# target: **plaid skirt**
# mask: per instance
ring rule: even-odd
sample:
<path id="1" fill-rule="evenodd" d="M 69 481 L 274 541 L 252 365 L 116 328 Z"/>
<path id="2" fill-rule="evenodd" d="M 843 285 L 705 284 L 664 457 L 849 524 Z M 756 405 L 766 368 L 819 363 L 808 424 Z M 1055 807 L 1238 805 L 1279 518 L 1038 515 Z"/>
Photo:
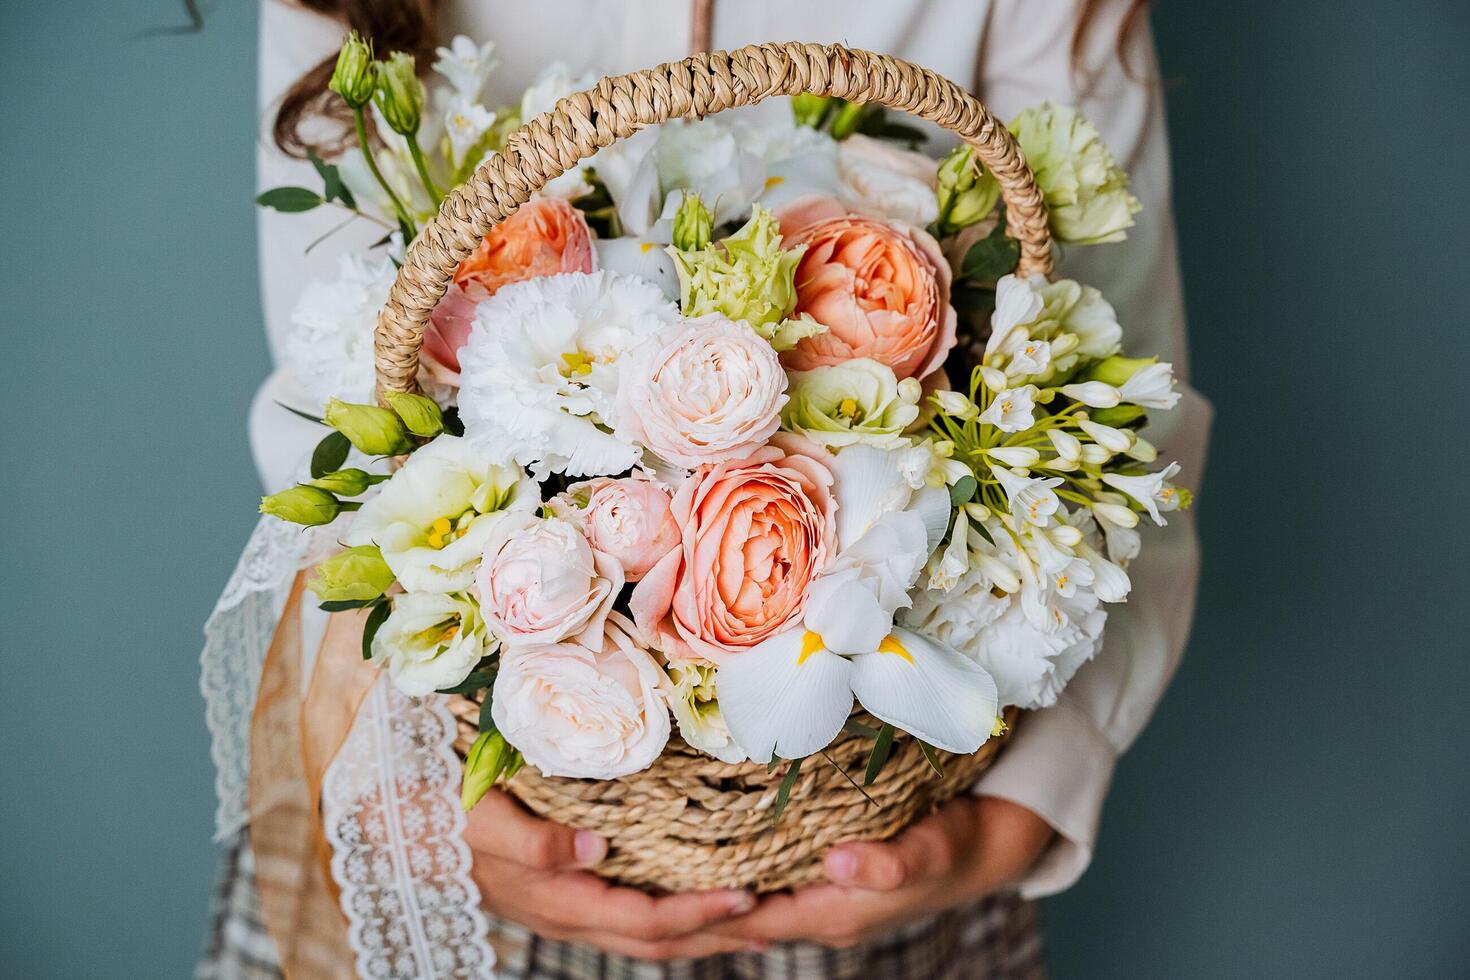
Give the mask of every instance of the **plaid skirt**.
<path id="1" fill-rule="evenodd" d="M 855 980 L 1030 980 L 1044 977 L 1044 953 L 1039 912 L 1036 904 L 1008 894 L 992 896 L 912 924 L 887 937 L 854 948 L 835 950 L 808 943 L 779 944 L 766 951 L 657 963 L 631 959 L 583 945 L 543 939 L 515 923 L 490 917 L 490 940 L 497 954 L 496 974 L 505 980 Z M 261 922 L 251 852 L 242 834 L 227 855 L 216 896 L 211 936 L 196 975 L 199 980 L 279 980 L 281 975 L 272 941 Z"/>

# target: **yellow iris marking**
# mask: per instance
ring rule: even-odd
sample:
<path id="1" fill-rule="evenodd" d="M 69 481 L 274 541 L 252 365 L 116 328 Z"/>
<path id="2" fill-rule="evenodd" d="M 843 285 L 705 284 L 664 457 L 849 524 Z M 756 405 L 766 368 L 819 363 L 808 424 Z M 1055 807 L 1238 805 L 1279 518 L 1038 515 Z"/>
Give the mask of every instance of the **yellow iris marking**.
<path id="1" fill-rule="evenodd" d="M 785 178 L 777 175 L 774 175 L 767 178 L 764 185 L 766 190 L 778 185 L 783 182 Z"/>
<path id="2" fill-rule="evenodd" d="M 899 656 L 906 660 L 912 665 L 914 661 L 912 656 L 901 643 L 895 635 L 889 635 L 879 644 L 877 652 L 891 654 Z"/>
<path id="3" fill-rule="evenodd" d="M 824 649 L 824 642 L 820 634 L 807 629 L 803 636 L 797 663 L 799 667 L 814 653 Z"/>
<path id="4" fill-rule="evenodd" d="M 640 245 L 640 251 L 645 254 L 651 251 L 654 246 L 652 242 L 645 242 Z"/>
<path id="5" fill-rule="evenodd" d="M 561 355 L 565 365 L 561 372 L 565 377 L 580 376 L 585 376 L 590 374 L 592 370 L 593 359 L 581 351 L 575 351 Z"/>

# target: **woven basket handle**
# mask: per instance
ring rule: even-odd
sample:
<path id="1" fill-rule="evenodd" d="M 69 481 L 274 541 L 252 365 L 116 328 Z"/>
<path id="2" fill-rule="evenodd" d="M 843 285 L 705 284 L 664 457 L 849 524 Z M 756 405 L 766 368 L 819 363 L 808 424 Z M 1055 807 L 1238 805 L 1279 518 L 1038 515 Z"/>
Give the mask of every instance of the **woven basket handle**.
<path id="1" fill-rule="evenodd" d="M 1051 243 L 1042 195 L 1011 134 L 978 100 L 947 79 L 898 58 L 840 46 L 793 43 L 753 45 L 730 52 L 701 53 L 651 69 L 601 79 L 593 89 L 570 95 L 508 137 L 505 149 L 483 163 L 471 177 L 444 200 L 438 213 L 411 244 L 377 325 L 375 339 L 379 391 L 415 391 L 418 359 L 426 323 L 458 267 L 496 223 L 513 213 L 539 189 L 597 151 L 648 126 L 673 118 L 699 118 L 730 108 L 755 104 L 770 96 L 807 93 L 882 104 L 943 126 L 967 141 L 998 182 L 1007 210 L 1008 229 L 1020 244 L 1019 274 L 1051 275 Z"/>

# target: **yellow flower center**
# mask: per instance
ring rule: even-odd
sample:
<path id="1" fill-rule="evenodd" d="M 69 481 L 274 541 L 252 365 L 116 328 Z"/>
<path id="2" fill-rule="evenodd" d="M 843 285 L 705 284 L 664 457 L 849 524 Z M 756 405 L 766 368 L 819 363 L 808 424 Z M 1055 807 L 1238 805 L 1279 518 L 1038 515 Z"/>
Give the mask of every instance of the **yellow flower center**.
<path id="1" fill-rule="evenodd" d="M 838 420 L 855 422 L 860 421 L 862 412 L 860 406 L 854 398 L 849 397 L 841 400 L 837 406 L 835 414 Z"/>
<path id="2" fill-rule="evenodd" d="M 561 373 L 564 377 L 571 378 L 575 376 L 585 376 L 590 375 L 594 359 L 580 350 L 561 355 L 564 363 Z"/>
<path id="3" fill-rule="evenodd" d="M 447 517 L 440 517 L 432 523 L 426 535 L 426 544 L 436 550 L 441 550 L 449 544 L 465 535 L 477 514 L 472 509 L 453 520 Z"/>

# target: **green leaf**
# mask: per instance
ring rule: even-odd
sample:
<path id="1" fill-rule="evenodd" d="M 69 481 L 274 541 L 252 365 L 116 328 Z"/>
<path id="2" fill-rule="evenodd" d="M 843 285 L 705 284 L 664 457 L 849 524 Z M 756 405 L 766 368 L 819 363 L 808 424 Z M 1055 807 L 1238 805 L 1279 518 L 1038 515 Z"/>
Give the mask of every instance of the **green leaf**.
<path id="1" fill-rule="evenodd" d="M 370 606 L 379 601 L 380 596 L 371 599 L 359 600 L 333 600 L 320 603 L 319 608 L 323 611 L 331 613 L 364 608 Z"/>
<path id="2" fill-rule="evenodd" d="M 1140 425 L 1147 422 L 1147 414 L 1145 409 L 1139 406 L 1130 404 L 1121 404 L 1111 408 L 1087 410 L 1091 420 L 1100 424 L 1118 428 L 1122 428 L 1132 426 L 1136 423 Z"/>
<path id="3" fill-rule="evenodd" d="M 895 729 L 893 725 L 885 723 L 879 731 L 867 765 L 864 777 L 864 785 L 872 785 L 877 778 L 890 756 L 895 733 Z"/>
<path id="4" fill-rule="evenodd" d="M 772 815 L 773 824 L 778 822 L 787 804 L 798 777 L 802 762 L 805 757 L 792 760 L 778 791 Z"/>
<path id="5" fill-rule="evenodd" d="M 359 510 L 364 505 L 362 501 L 344 501 L 339 501 L 339 512 L 351 512 Z"/>
<path id="6" fill-rule="evenodd" d="M 310 464 L 310 472 L 313 479 L 319 479 L 340 469 L 346 460 L 351 447 L 349 440 L 341 433 L 334 430 L 320 441 L 313 453 Z"/>
<path id="7" fill-rule="evenodd" d="M 996 226 L 987 237 L 975 243 L 967 252 L 962 263 L 961 278 L 985 283 L 993 282 L 1014 271 L 1019 261 L 1020 253 L 1019 243 L 1006 234 L 1005 211 L 1001 208 Z"/>
<path id="8" fill-rule="evenodd" d="M 959 506 L 969 502 L 973 499 L 978 489 L 978 481 L 972 476 L 967 475 L 959 479 L 950 489 L 950 498 L 954 506 Z"/>
<path id="9" fill-rule="evenodd" d="M 880 730 L 861 723 L 853 719 L 850 719 L 844 723 L 843 730 L 856 735 L 871 739 L 875 739 L 880 735 Z"/>
<path id="10" fill-rule="evenodd" d="M 946 777 L 936 749 L 932 746 L 920 739 L 916 739 L 920 749 L 928 763 L 941 780 Z"/>
<path id="11" fill-rule="evenodd" d="M 275 404 L 279 407 L 300 418 L 321 425 L 326 424 L 323 418 L 311 414 L 292 407 L 276 400 Z"/>
<path id="12" fill-rule="evenodd" d="M 443 419 L 445 431 L 451 435 L 456 436 L 464 436 L 464 425 L 460 419 L 458 406 L 451 406 L 443 410 Z"/>
<path id="13" fill-rule="evenodd" d="M 325 203 L 325 198 L 320 194 L 305 188 L 288 186 L 269 189 L 255 198 L 258 205 L 286 213 L 296 213 L 309 211 Z"/>
<path id="14" fill-rule="evenodd" d="M 478 724 L 480 733 L 491 733 L 496 731 L 497 727 L 492 716 L 492 689 L 487 688 L 480 708 Z"/>
<path id="15" fill-rule="evenodd" d="M 824 748 L 820 753 L 844 779 L 875 808 L 881 809 L 881 805 L 869 795 L 865 789 L 844 769 L 838 763 Z"/>
<path id="16" fill-rule="evenodd" d="M 355 200 L 351 192 L 342 181 L 338 167 L 322 160 L 314 151 L 309 149 L 308 158 L 322 178 L 324 185 L 324 197 L 327 201 L 339 200 L 348 208 L 356 208 Z"/>
<path id="17" fill-rule="evenodd" d="M 482 660 L 480 665 L 461 683 L 452 687 L 438 690 L 437 693 L 455 695 L 468 696 L 493 685 L 496 677 L 496 670 L 492 667 L 485 666 L 487 660 Z"/>
<path id="18" fill-rule="evenodd" d="M 364 626 L 362 638 L 362 654 L 364 661 L 372 658 L 372 645 L 374 637 L 392 610 L 391 603 L 384 598 L 380 598 L 373 606 Z"/>
<path id="19" fill-rule="evenodd" d="M 783 761 L 780 757 L 773 754 L 772 758 L 767 765 L 767 774 L 772 773 L 780 764 Z"/>

